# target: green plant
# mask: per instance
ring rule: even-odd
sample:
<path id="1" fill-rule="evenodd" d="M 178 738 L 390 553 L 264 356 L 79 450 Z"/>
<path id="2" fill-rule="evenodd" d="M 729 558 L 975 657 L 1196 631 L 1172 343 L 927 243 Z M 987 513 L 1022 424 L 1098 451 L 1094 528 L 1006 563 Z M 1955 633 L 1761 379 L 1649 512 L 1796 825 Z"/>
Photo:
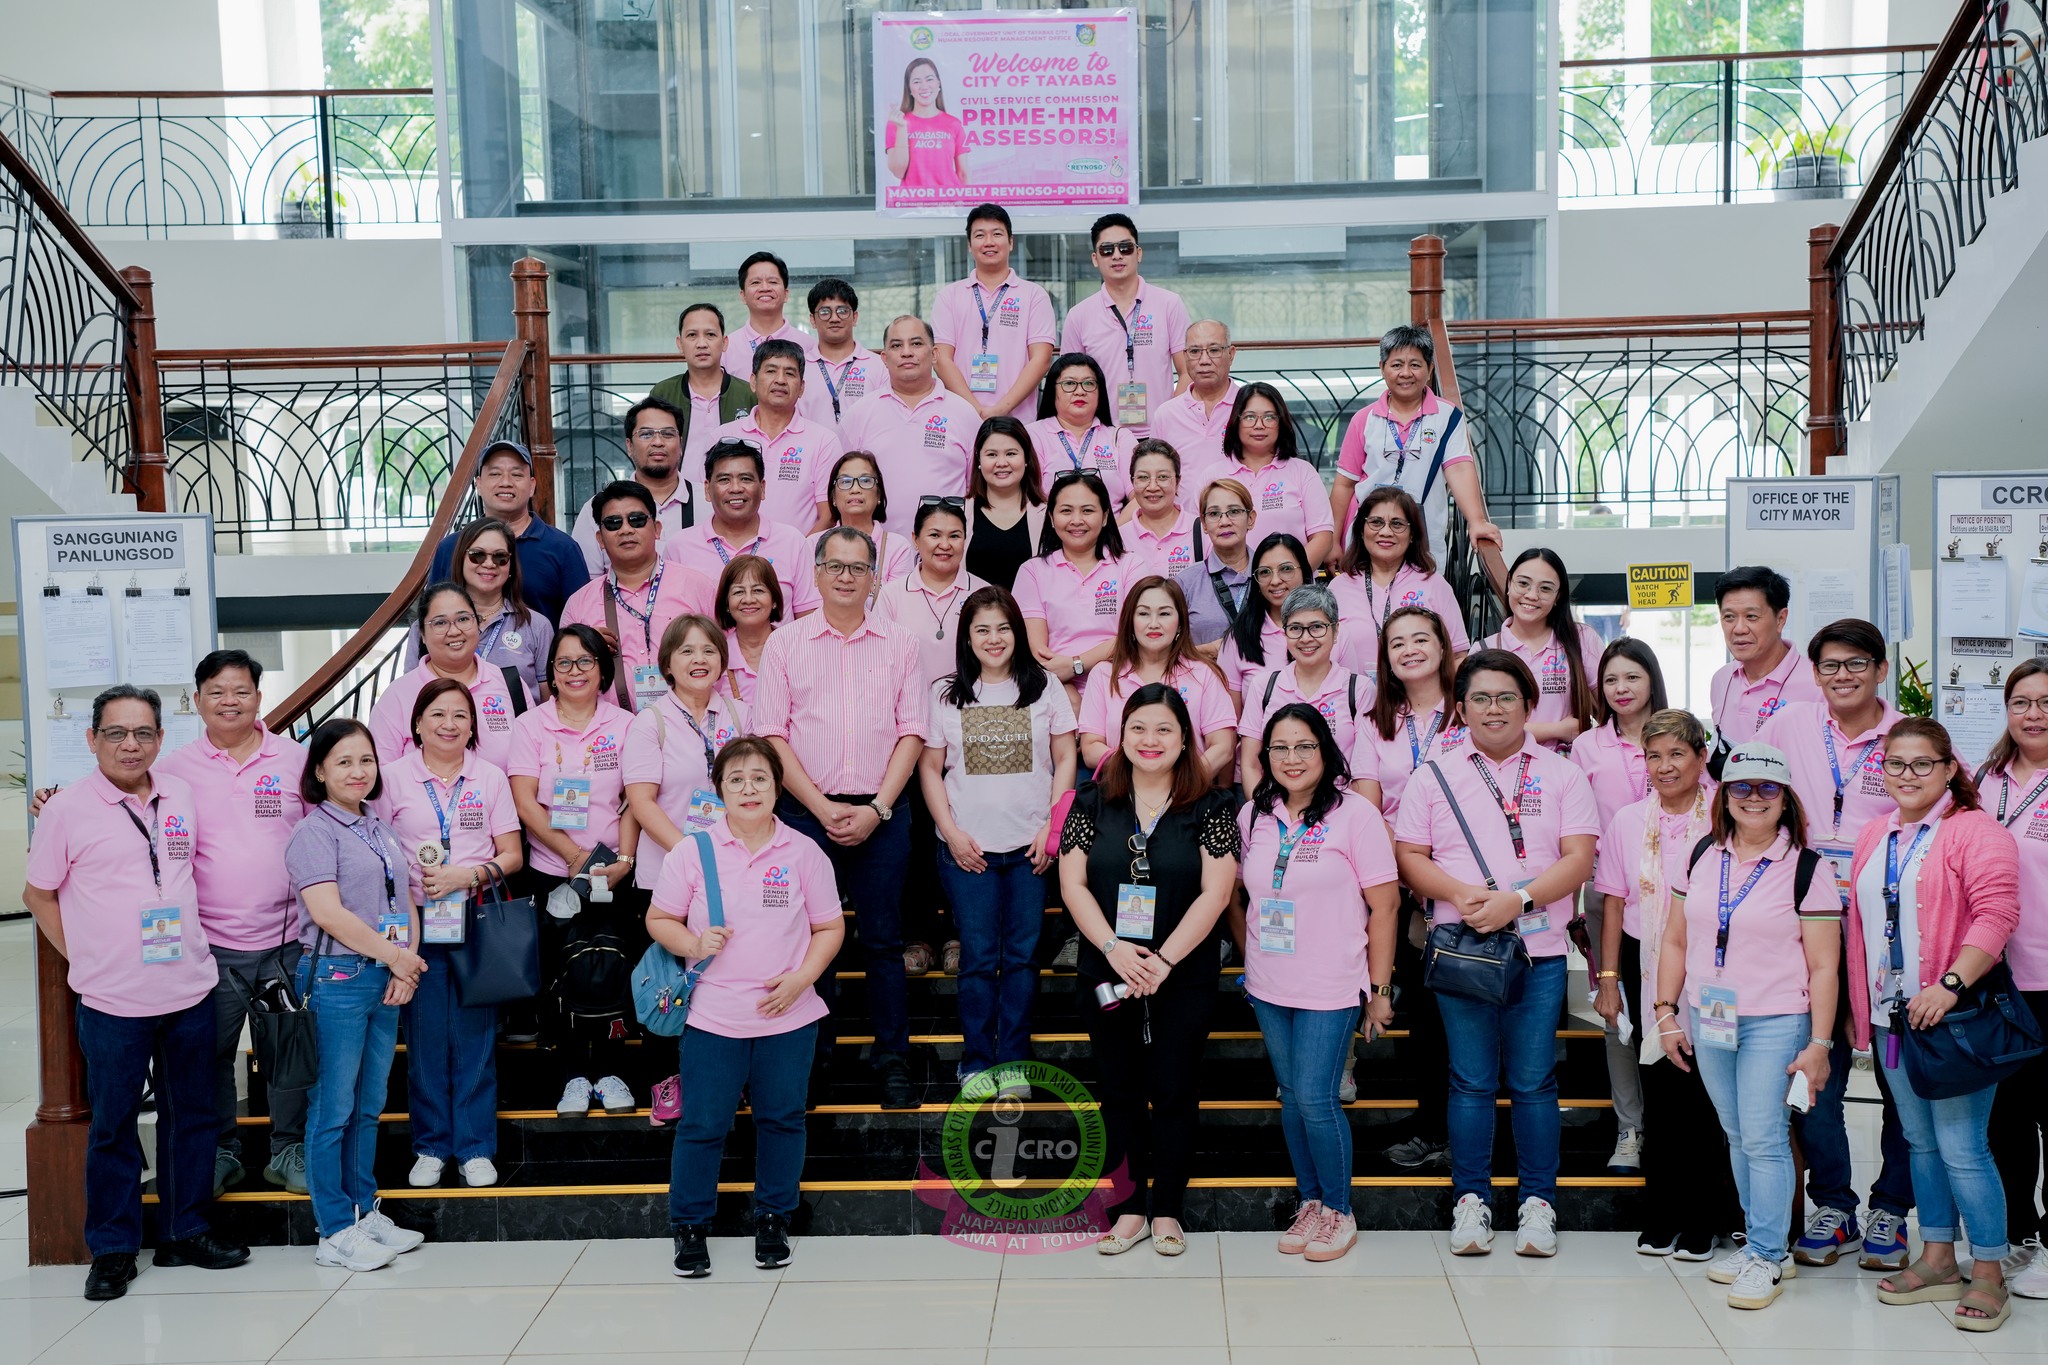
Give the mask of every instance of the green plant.
<path id="1" fill-rule="evenodd" d="M 323 212 L 327 190 L 310 164 L 302 164 L 297 171 L 293 184 L 285 190 L 282 198 L 284 204 L 297 204 L 314 213 Z M 345 209 L 350 204 L 346 195 L 338 186 L 332 188 L 333 202 L 337 209 Z"/>
<path id="2" fill-rule="evenodd" d="M 1823 128 L 1805 128 L 1783 129 L 1772 135 L 1753 138 L 1747 145 L 1748 154 L 1756 165 L 1759 178 L 1766 181 L 1785 162 L 1794 158 L 1809 157 L 1835 160 L 1846 167 L 1854 164 L 1855 159 L 1848 149 L 1850 130 L 1839 124 L 1831 124 Z"/>
<path id="3" fill-rule="evenodd" d="M 1901 655 L 1902 672 L 1898 684 L 1897 709 L 1906 716 L 1930 717 L 1933 712 L 1933 697 L 1922 674 L 1923 665 Z"/>

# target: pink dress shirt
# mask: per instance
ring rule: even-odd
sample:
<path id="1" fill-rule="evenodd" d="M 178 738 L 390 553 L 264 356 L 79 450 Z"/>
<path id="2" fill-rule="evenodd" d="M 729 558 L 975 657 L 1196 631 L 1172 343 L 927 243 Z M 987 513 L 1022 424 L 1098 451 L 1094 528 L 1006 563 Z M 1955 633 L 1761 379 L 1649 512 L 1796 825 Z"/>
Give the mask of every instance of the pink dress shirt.
<path id="1" fill-rule="evenodd" d="M 901 629 L 870 615 L 848 635 L 841 635 L 820 612 L 775 631 L 763 654 L 751 709 L 755 734 L 786 740 L 814 784 L 825 794 L 867 795 L 878 792 L 899 738 L 922 734 L 926 701 L 915 640 Z"/>

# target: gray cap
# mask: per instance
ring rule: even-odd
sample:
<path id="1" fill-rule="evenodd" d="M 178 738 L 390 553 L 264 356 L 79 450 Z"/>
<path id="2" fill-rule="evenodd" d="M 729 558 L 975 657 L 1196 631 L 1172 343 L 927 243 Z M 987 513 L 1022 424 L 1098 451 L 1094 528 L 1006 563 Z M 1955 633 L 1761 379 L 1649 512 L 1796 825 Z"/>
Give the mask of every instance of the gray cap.
<path id="1" fill-rule="evenodd" d="M 1752 741 L 1735 747 L 1724 764 L 1720 780 L 1724 784 L 1737 780 L 1773 782 L 1786 786 L 1791 786 L 1791 774 L 1787 760 L 1781 751 L 1770 745 Z"/>

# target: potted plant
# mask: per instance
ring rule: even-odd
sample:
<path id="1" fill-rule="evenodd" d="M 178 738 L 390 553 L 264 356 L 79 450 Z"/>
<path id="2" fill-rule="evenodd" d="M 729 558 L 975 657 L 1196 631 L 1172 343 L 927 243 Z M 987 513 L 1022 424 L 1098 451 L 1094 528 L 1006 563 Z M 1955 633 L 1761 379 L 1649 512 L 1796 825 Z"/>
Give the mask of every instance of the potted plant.
<path id="1" fill-rule="evenodd" d="M 317 239 L 326 235 L 328 189 L 315 175 L 310 165 L 300 165 L 293 184 L 281 194 L 278 222 L 279 239 Z M 347 197 L 339 188 L 332 189 L 336 235 L 340 235 L 346 220 Z"/>
<path id="2" fill-rule="evenodd" d="M 1842 197 L 1855 162 L 1847 147 L 1850 130 L 1837 123 L 1821 128 L 1795 128 L 1782 130 L 1766 138 L 1753 139 L 1748 150 L 1756 165 L 1760 183 L 1769 188 L 1775 200 L 1798 200 Z"/>

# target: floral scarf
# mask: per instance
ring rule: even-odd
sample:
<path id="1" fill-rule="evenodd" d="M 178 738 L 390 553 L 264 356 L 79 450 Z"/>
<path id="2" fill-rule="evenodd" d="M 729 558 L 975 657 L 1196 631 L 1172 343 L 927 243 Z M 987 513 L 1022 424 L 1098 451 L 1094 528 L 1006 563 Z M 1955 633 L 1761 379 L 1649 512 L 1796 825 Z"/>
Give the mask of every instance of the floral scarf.
<path id="1" fill-rule="evenodd" d="M 1647 1004 L 1655 999 L 1659 957 L 1671 905 L 1662 850 L 1664 813 L 1659 795 L 1649 796 L 1637 888 L 1641 928 L 1640 953 L 1642 972 L 1639 1000 Z M 1711 785 L 1703 776 L 1681 832 L 1682 847 L 1688 851 L 1712 829 L 1709 811 Z M 1649 1066 L 1665 1058 L 1655 1021 L 1638 1020 L 1641 1063 Z"/>

